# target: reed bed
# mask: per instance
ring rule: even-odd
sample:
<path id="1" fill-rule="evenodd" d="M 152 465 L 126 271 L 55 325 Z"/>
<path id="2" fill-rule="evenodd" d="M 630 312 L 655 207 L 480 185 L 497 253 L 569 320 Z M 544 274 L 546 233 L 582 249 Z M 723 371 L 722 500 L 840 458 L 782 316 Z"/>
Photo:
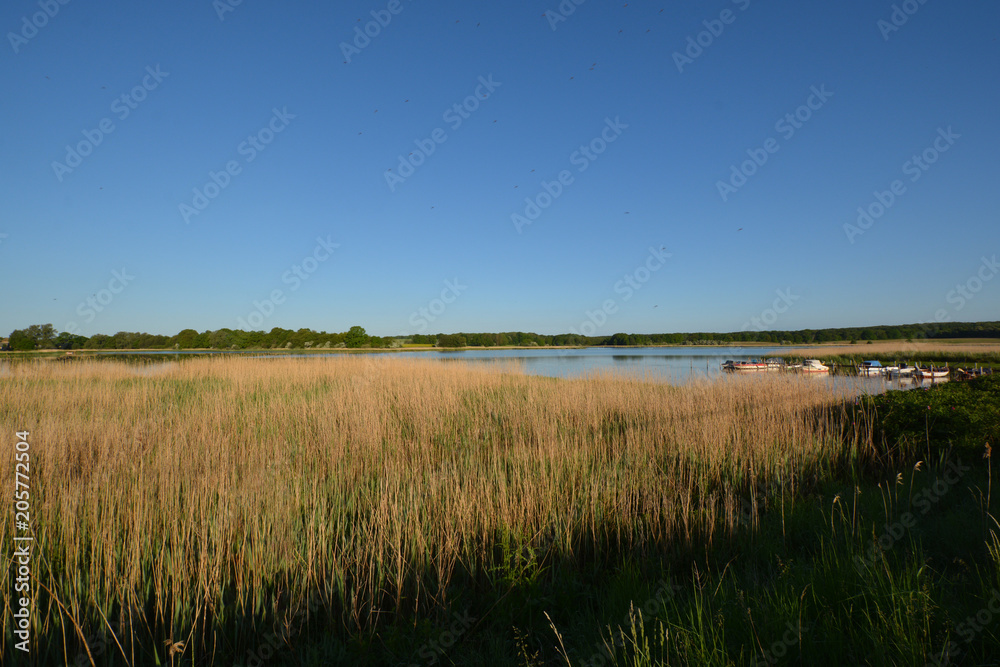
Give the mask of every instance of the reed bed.
<path id="1" fill-rule="evenodd" d="M 932 355 L 980 355 L 991 356 L 1000 359 L 1000 344 L 993 342 L 973 343 L 969 342 L 955 343 L 922 339 L 910 342 L 898 340 L 848 345 L 825 344 L 803 347 L 791 347 L 786 350 L 782 350 L 782 354 L 804 356 L 850 356 L 868 358 L 872 355 L 883 355 L 898 356 L 900 360 L 908 359 L 927 358 Z"/>
<path id="2" fill-rule="evenodd" d="M 196 661 L 212 655 L 236 655 L 268 631 L 291 636 L 318 618 L 331 630 L 349 635 L 447 608 L 456 586 L 493 586 L 517 551 L 544 547 L 552 560 L 576 564 L 622 562 L 636 554 L 674 553 L 745 531 L 770 488 L 790 499 L 850 447 L 850 425 L 826 409 L 846 397 L 827 383 L 799 377 L 737 377 L 672 386 L 614 374 L 564 380 L 528 376 L 505 364 L 444 364 L 433 361 L 346 356 L 332 359 L 226 357 L 140 364 L 106 360 L 28 361 L 9 365 L 0 379 L 0 423 L 31 432 L 31 509 L 35 542 L 32 628 L 37 650 L 45 643 L 69 664 L 99 633 L 108 636 L 105 652 L 133 665 L 180 655 Z M 12 580 L 3 579 L 4 653 L 11 649 Z M 12 513 L 3 513 L 0 536 L 8 545 L 13 534 Z M 0 453 L 6 470 L 14 470 L 13 446 Z"/>

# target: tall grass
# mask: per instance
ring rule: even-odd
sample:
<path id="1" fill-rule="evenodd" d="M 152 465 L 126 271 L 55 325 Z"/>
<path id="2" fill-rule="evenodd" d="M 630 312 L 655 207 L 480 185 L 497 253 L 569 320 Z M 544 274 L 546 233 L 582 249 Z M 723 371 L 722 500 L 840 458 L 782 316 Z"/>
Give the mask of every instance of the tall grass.
<path id="1" fill-rule="evenodd" d="M 448 609 L 456 587 L 494 587 L 529 578 L 540 560 L 600 568 L 658 554 L 678 553 L 727 538 L 754 525 L 761 504 L 777 493 L 791 514 L 801 487 L 814 484 L 828 467 L 861 455 L 872 439 L 826 408 L 845 397 L 829 384 L 797 377 L 738 377 L 674 387 L 610 374 L 566 381 L 532 377 L 506 366 L 347 356 L 334 359 L 214 357 L 167 364 L 132 364 L 108 360 L 32 361 L 12 364 L 0 379 L 0 424 L 32 432 L 31 507 L 35 535 L 32 627 L 36 651 L 68 664 L 102 637 L 104 657 L 135 665 L 238 655 L 271 631 L 288 640 L 319 618 L 330 631 L 351 637 Z M 3 579 L 3 652 L 11 648 L 12 580 Z M 0 539 L 9 544 L 14 531 L 10 512 L 0 518 Z M 12 446 L 0 453 L 5 470 L 14 470 Z"/>

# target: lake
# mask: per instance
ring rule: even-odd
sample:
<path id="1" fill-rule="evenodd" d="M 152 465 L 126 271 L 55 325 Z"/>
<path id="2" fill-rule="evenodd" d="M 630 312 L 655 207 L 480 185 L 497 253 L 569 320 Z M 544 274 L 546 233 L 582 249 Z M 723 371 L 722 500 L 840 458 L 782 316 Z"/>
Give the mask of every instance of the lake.
<path id="1" fill-rule="evenodd" d="M 487 349 L 407 351 L 395 353 L 395 356 L 436 359 L 444 361 L 476 362 L 507 361 L 515 363 L 526 373 L 551 377 L 570 378 L 605 372 L 618 372 L 640 376 L 648 380 L 680 384 L 695 379 L 712 379 L 731 374 L 721 370 L 723 361 L 768 357 L 780 354 L 782 350 L 777 347 L 682 347 L 647 347 L 629 348 L 597 347 L 577 349 L 537 349 L 493 350 Z M 806 374 L 811 380 L 824 381 L 865 393 L 877 393 L 890 389 L 905 389 L 920 385 L 909 379 L 891 380 L 837 374 L 823 375 Z M 739 375 L 752 376 L 767 376 L 775 373 L 744 373 Z"/>
<path id="2" fill-rule="evenodd" d="M 527 373 L 552 377 L 577 377 L 600 372 L 623 372 L 645 376 L 650 379 L 680 383 L 692 378 L 712 378 L 722 375 L 721 365 L 725 360 L 770 356 L 778 348 L 756 348 L 728 347 L 696 348 L 686 347 L 652 347 L 630 348 L 596 347 L 576 349 L 522 349 L 496 350 L 484 349 L 407 351 L 395 353 L 396 356 L 470 362 L 493 361 L 510 361 L 516 363 Z"/>

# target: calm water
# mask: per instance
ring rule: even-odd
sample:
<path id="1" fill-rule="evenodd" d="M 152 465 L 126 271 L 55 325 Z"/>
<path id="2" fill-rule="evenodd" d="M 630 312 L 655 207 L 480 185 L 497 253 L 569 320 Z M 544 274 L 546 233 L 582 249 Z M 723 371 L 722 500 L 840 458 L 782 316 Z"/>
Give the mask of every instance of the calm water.
<path id="1" fill-rule="evenodd" d="M 676 347 L 650 347 L 646 348 L 615 348 L 492 350 L 426 351 L 400 352 L 396 356 L 437 359 L 447 361 L 514 361 L 527 373 L 552 377 L 577 377 L 600 372 L 623 372 L 640 375 L 654 380 L 682 382 L 694 377 L 709 378 L 722 375 L 721 364 L 727 360 L 770 356 L 778 348 L 749 348 L 728 347 L 706 348 Z"/>
<path id="2" fill-rule="evenodd" d="M 782 349 L 775 347 L 719 347 L 708 348 L 674 347 L 621 348 L 593 348 L 558 350 L 548 349 L 530 350 L 478 350 L 399 352 L 397 356 L 464 362 L 514 361 L 525 373 L 552 377 L 569 378 L 604 372 L 620 372 L 640 376 L 648 380 L 679 384 L 695 379 L 711 379 L 733 374 L 720 370 L 724 361 L 768 357 L 780 353 Z M 831 383 L 843 388 L 866 393 L 877 393 L 890 389 L 902 389 L 920 386 L 909 379 L 891 380 L 836 374 L 809 374 L 803 376 L 813 381 Z M 776 372 L 738 374 L 748 376 L 774 376 Z"/>

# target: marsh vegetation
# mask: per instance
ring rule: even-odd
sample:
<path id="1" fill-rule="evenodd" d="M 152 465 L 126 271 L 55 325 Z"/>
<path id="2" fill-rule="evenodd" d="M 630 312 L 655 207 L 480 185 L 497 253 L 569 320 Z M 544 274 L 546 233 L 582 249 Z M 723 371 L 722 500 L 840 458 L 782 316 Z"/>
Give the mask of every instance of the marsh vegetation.
<path id="1" fill-rule="evenodd" d="M 351 356 L 340 358 L 196 358 L 168 364 L 89 360 L 13 362 L 0 379 L 0 422 L 31 433 L 34 535 L 33 652 L 44 664 L 414 664 L 768 664 L 782 660 L 815 664 L 916 664 L 941 655 L 986 656 L 997 643 L 993 624 L 968 624 L 1000 588 L 1000 552 L 987 445 L 1000 435 L 1000 384 L 993 380 L 861 398 L 833 385 L 785 375 L 690 382 L 678 387 L 614 374 L 562 380 L 525 375 L 513 366 Z M 3 654 L 12 655 L 10 602 L 4 608 Z M 10 544 L 13 517 L 5 512 L 0 537 Z M 12 596 L 10 577 L 0 583 L 6 601 Z M 6 469 L 13 470 L 13 449 L 3 452 Z"/>

